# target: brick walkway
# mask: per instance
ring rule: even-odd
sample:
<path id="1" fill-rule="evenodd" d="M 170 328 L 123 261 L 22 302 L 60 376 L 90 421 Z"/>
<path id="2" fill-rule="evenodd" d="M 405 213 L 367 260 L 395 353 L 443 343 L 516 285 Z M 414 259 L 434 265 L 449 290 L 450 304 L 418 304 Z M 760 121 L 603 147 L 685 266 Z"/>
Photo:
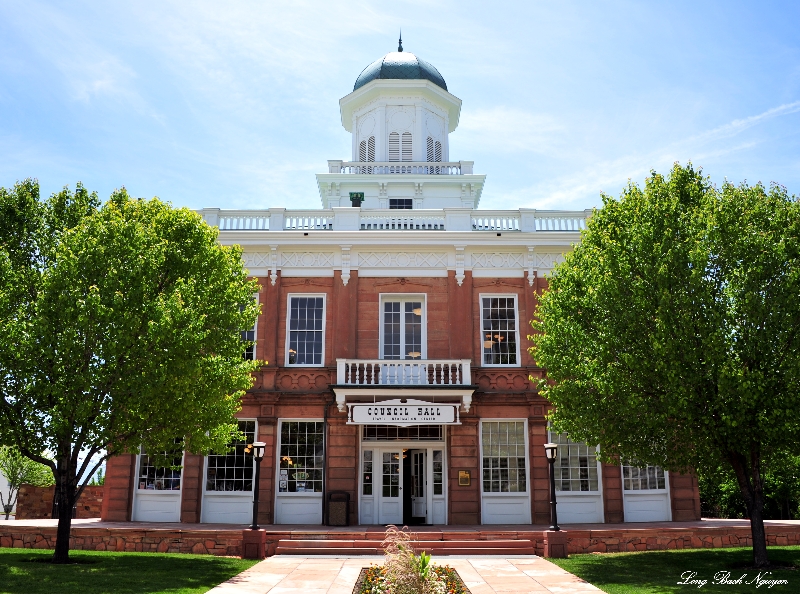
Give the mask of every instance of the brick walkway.
<path id="1" fill-rule="evenodd" d="M 362 567 L 382 562 L 382 557 L 330 558 L 311 558 L 277 555 L 267 559 L 211 590 L 215 594 L 351 594 Z M 531 556 L 511 559 L 447 557 L 438 560 L 455 568 L 473 594 L 581 593 L 596 592 L 600 590 L 542 558 Z"/>

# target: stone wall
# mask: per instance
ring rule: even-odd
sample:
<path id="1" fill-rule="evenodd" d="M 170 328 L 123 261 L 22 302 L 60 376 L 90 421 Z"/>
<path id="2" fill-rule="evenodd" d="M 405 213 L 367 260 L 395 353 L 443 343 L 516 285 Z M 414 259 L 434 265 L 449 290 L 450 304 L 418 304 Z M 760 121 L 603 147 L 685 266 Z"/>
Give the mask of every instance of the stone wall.
<path id="1" fill-rule="evenodd" d="M 17 504 L 16 519 L 43 519 L 51 517 L 55 486 L 45 487 L 36 487 L 31 485 L 23 484 L 20 488 Z M 104 491 L 104 486 L 86 486 L 77 504 L 77 518 L 100 518 Z"/>

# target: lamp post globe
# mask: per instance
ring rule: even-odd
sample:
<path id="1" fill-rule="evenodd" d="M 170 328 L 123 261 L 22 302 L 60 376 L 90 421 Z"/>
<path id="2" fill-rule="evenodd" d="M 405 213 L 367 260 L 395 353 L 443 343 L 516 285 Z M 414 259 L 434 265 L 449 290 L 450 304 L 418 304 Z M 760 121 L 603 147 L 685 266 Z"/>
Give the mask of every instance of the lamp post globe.
<path id="1" fill-rule="evenodd" d="M 550 530 L 556 531 L 560 531 L 557 520 L 555 479 L 554 468 L 554 464 L 557 457 L 558 445 L 552 442 L 544 444 L 545 453 L 549 466 L 550 490 L 551 520 Z"/>
<path id="2" fill-rule="evenodd" d="M 253 485 L 253 513 L 251 530 L 258 530 L 257 518 L 258 514 L 259 493 L 260 471 L 260 463 L 264 456 L 266 444 L 263 442 L 256 441 L 250 446 L 255 462 L 255 473 Z"/>

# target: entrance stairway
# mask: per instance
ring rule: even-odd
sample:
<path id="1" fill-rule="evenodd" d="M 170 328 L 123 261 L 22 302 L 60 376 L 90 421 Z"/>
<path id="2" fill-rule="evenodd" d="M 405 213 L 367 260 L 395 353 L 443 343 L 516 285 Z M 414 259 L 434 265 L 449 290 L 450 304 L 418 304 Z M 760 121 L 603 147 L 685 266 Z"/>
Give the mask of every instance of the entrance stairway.
<path id="1" fill-rule="evenodd" d="M 498 555 L 513 556 L 534 554 L 534 543 L 531 538 L 532 534 L 519 531 L 479 531 L 433 530 L 416 531 L 411 529 L 417 540 L 412 544 L 418 552 L 423 550 L 436 556 L 449 555 Z M 293 531 L 288 534 L 284 533 L 276 543 L 273 554 L 314 555 L 383 555 L 381 544 L 384 537 L 383 529 L 373 529 L 362 532 L 326 531 Z"/>

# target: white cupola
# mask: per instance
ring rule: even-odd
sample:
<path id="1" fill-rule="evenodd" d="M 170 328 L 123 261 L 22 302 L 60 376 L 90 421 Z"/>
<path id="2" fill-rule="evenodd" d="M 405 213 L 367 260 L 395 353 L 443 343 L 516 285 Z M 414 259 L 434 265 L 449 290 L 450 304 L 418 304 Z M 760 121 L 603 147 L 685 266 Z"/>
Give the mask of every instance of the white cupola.
<path id="1" fill-rule="evenodd" d="M 356 79 L 352 92 L 339 101 L 343 128 L 352 134 L 352 161 L 329 161 L 329 173 L 317 175 L 323 207 L 350 206 L 350 192 L 364 194 L 363 208 L 412 208 L 477 207 L 485 176 L 472 175 L 472 162 L 450 162 L 449 134 L 455 130 L 459 121 L 461 100 L 450 93 L 444 79 L 435 67 L 411 53 L 403 51 L 401 37 L 397 52 L 392 52 L 367 66 Z"/>

